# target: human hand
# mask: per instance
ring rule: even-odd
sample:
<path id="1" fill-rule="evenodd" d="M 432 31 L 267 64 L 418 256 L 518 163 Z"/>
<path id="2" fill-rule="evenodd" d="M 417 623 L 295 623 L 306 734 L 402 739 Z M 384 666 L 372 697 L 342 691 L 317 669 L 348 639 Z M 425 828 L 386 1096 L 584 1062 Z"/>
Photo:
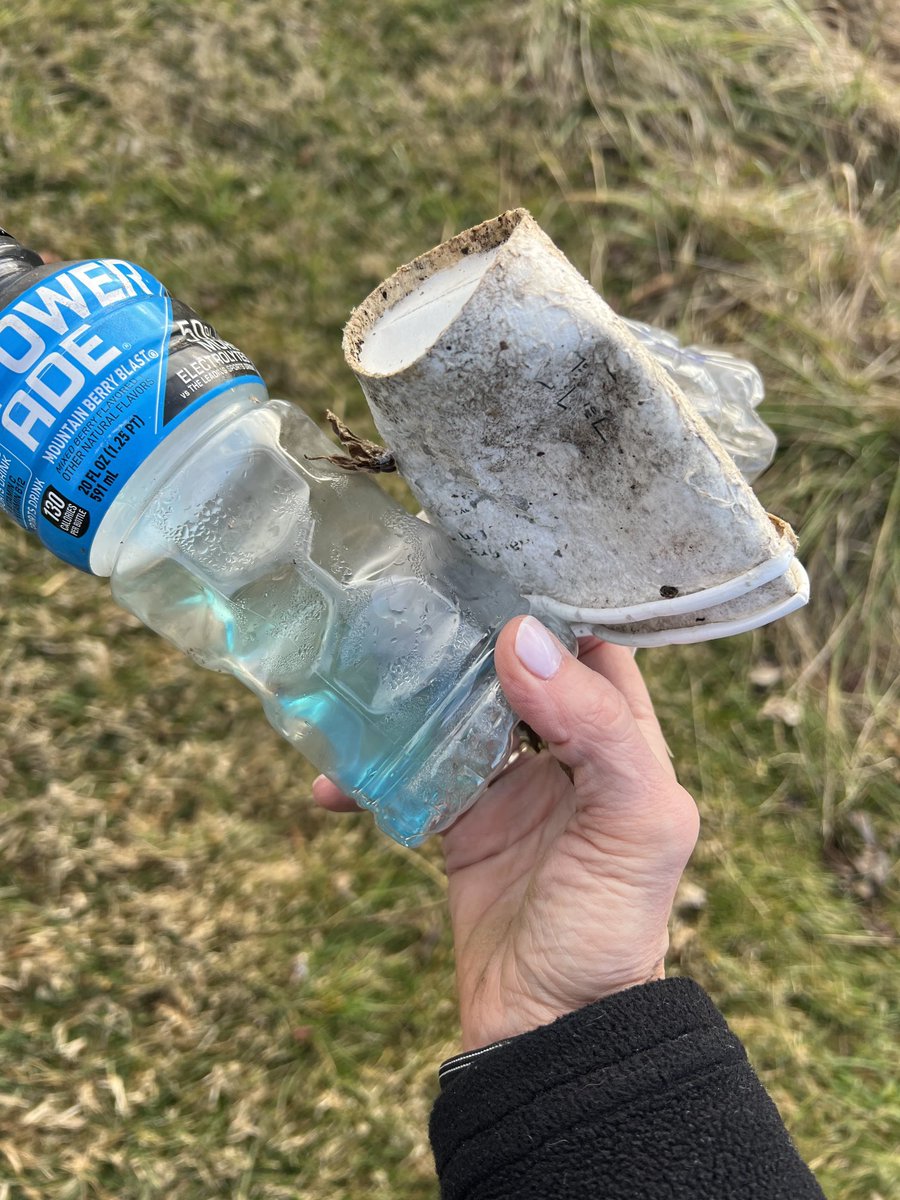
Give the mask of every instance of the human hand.
<path id="1" fill-rule="evenodd" d="M 533 617 L 513 619 L 500 634 L 494 655 L 498 678 L 514 710 L 549 746 L 539 754 L 523 753 L 508 766 L 473 807 L 442 836 L 454 939 L 463 1046 L 466 1051 L 532 1029 L 614 992 L 663 977 L 668 920 L 677 885 L 698 836 L 698 812 L 690 795 L 678 784 L 641 674 L 628 648 L 582 638 L 578 660 Z M 356 807 L 330 781 L 320 776 L 313 785 L 315 802 L 336 812 Z"/>

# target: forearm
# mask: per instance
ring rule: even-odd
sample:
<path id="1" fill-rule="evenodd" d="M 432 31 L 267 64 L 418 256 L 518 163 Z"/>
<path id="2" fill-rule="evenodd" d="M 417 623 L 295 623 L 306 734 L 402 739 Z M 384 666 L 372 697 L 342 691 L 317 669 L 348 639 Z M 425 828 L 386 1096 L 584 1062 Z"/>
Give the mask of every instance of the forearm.
<path id="1" fill-rule="evenodd" d="M 564 1200 L 602 1196 L 606 1200 L 731 1200 L 821 1200 L 822 1192 L 793 1147 L 775 1107 L 757 1079 L 740 1044 L 701 988 L 689 981 L 676 979 L 629 989 L 446 1070 L 432 1116 L 431 1135 L 444 1200 L 478 1200 L 481 1196 Z"/>

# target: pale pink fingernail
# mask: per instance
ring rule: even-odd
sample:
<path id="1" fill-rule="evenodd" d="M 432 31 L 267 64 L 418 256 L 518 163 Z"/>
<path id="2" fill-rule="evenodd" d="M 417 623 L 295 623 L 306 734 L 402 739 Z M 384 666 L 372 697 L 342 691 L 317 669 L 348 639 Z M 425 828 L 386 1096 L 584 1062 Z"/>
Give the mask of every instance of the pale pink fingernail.
<path id="1" fill-rule="evenodd" d="M 556 674 L 562 661 L 563 654 L 559 645 L 541 623 L 530 615 L 523 619 L 518 628 L 515 640 L 515 652 L 521 663 L 532 673 L 542 679 L 550 679 Z"/>

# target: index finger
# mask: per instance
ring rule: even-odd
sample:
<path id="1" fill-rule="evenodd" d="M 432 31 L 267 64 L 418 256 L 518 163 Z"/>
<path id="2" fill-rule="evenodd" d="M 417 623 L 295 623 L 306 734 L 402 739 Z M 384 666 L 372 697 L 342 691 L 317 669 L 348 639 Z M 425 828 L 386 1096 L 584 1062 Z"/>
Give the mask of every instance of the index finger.
<path id="1" fill-rule="evenodd" d="M 344 794 L 339 787 L 325 776 L 320 774 L 314 781 L 312 787 L 312 793 L 313 799 L 318 806 L 333 812 L 349 812 L 360 811 L 360 806 L 352 799 Z"/>

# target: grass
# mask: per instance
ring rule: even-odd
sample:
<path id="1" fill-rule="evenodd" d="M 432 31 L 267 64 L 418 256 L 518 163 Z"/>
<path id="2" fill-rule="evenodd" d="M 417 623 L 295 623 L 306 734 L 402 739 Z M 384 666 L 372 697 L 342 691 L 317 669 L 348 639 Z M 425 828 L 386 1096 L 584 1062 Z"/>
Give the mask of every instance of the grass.
<path id="1" fill-rule="evenodd" d="M 507 6 L 427 0 L 308 0 L 305 5 L 29 0 L 0 9 L 1 221 L 35 247 L 75 257 L 109 253 L 141 261 L 256 358 L 273 387 L 319 415 L 329 406 L 365 430 L 364 403 L 340 356 L 340 330 L 351 306 L 395 266 L 453 232 L 515 204 L 524 203 L 618 310 L 748 354 L 762 368 L 782 449 L 757 491 L 799 529 L 814 602 L 777 626 L 729 641 L 642 655 L 683 778 L 699 798 L 705 827 L 673 933 L 673 968 L 700 979 L 732 1021 L 828 1195 L 848 1200 L 885 1200 L 898 1193 L 897 975 L 898 605 L 900 254 L 900 20 L 888 0 L 627 2 L 539 0 Z M 407 854 L 374 833 L 365 818 L 329 819 L 309 807 L 310 770 L 269 732 L 257 704 L 230 680 L 202 673 L 113 607 L 102 584 L 61 567 L 8 521 L 0 532 L 2 627 L 0 1074 L 0 1200 L 185 1200 L 435 1196 L 426 1125 L 438 1061 L 456 1048 L 452 968 L 437 847 Z"/>

